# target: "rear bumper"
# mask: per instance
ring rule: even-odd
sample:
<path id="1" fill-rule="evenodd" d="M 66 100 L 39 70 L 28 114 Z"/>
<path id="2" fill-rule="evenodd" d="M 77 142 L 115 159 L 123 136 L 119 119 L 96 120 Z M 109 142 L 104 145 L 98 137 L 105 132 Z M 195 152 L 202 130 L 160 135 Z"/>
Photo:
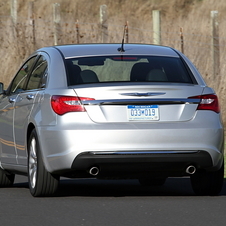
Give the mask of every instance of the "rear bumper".
<path id="1" fill-rule="evenodd" d="M 58 120 L 65 120 L 63 122 L 51 127 L 39 127 L 38 133 L 40 140 L 41 151 L 43 152 L 43 158 L 46 169 L 51 173 L 57 173 L 74 171 L 79 170 L 85 170 L 94 165 L 98 165 L 107 172 L 113 169 L 120 172 L 120 166 L 125 172 L 129 167 L 134 171 L 138 170 L 143 171 L 161 170 L 168 171 L 177 171 L 184 172 L 184 168 L 191 163 L 196 164 L 198 168 L 203 168 L 210 170 L 217 168 L 221 165 L 223 157 L 224 143 L 224 131 L 218 114 L 207 111 L 208 121 L 200 112 L 192 121 L 177 123 L 161 123 L 157 122 L 149 123 L 94 123 L 87 119 L 87 123 L 84 123 L 85 119 L 81 120 L 81 116 L 87 117 L 88 116 L 83 114 L 79 117 L 72 118 L 73 114 L 68 114 Z M 132 154 L 127 153 L 132 152 Z"/>
<path id="2" fill-rule="evenodd" d="M 222 161 L 219 161 L 219 164 L 213 168 L 213 164 L 211 156 L 205 151 L 175 151 L 141 152 L 130 152 L 125 152 L 87 152 L 79 154 L 75 159 L 72 164 L 71 169 L 77 171 L 84 171 L 88 172 L 93 166 L 99 168 L 99 173 L 96 177 L 123 177 L 138 178 L 141 176 L 149 175 L 162 176 L 183 176 L 188 175 L 186 172 L 186 168 L 191 165 L 198 169 L 200 168 L 208 170 L 214 170 L 221 166 Z"/>

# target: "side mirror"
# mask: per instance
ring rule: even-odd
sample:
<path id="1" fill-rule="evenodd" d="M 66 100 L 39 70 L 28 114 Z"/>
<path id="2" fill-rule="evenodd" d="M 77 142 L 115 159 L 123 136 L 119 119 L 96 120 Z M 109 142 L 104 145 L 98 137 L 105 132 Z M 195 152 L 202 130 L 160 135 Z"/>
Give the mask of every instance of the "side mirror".
<path id="1" fill-rule="evenodd" d="M 4 92 L 4 85 L 1 81 L 0 83 L 0 94 L 3 94 Z"/>

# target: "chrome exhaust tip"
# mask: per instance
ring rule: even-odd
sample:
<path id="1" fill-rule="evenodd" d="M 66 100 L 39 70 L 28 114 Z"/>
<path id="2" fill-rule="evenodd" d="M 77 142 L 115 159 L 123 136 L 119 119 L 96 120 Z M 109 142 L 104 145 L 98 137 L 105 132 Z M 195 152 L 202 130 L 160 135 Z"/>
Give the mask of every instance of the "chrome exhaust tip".
<path id="1" fill-rule="evenodd" d="M 97 167 L 91 167 L 89 171 L 89 174 L 93 176 L 97 176 L 99 173 L 99 168 Z"/>
<path id="2" fill-rule="evenodd" d="M 188 166 L 186 169 L 186 173 L 191 175 L 195 173 L 196 171 L 196 167 L 192 165 Z"/>

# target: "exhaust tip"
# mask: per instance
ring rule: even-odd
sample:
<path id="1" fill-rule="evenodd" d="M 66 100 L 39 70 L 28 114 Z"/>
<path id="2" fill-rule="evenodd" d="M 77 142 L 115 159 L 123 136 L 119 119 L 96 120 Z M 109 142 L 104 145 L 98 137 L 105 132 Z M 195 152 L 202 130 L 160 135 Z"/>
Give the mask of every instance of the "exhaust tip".
<path id="1" fill-rule="evenodd" d="M 196 171 L 196 167 L 192 165 L 188 166 L 186 169 L 186 173 L 191 175 L 195 173 Z"/>
<path id="2" fill-rule="evenodd" d="M 89 171 L 89 174 L 93 176 L 97 176 L 99 173 L 99 168 L 97 167 L 91 167 Z"/>

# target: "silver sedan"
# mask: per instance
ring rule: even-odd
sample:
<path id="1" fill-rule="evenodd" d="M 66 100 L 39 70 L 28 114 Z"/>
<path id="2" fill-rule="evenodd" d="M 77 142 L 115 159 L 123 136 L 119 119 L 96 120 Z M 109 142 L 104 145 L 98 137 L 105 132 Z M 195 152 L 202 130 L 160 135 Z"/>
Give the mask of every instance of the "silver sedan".
<path id="1" fill-rule="evenodd" d="M 14 181 L 15 174 L 27 175 L 30 191 L 33 196 L 50 196 L 55 194 L 61 176 L 71 178 L 95 178 L 138 179 L 142 186 L 163 185 L 168 177 L 190 176 L 194 192 L 199 195 L 217 195 L 221 191 L 224 175 L 224 135 L 218 99 L 213 89 L 207 86 L 199 73 L 187 57 L 176 50 L 168 47 L 138 44 L 85 44 L 81 45 L 66 45 L 41 48 L 33 53 L 21 66 L 7 89 L 0 82 L 0 186 L 11 186 Z"/>

